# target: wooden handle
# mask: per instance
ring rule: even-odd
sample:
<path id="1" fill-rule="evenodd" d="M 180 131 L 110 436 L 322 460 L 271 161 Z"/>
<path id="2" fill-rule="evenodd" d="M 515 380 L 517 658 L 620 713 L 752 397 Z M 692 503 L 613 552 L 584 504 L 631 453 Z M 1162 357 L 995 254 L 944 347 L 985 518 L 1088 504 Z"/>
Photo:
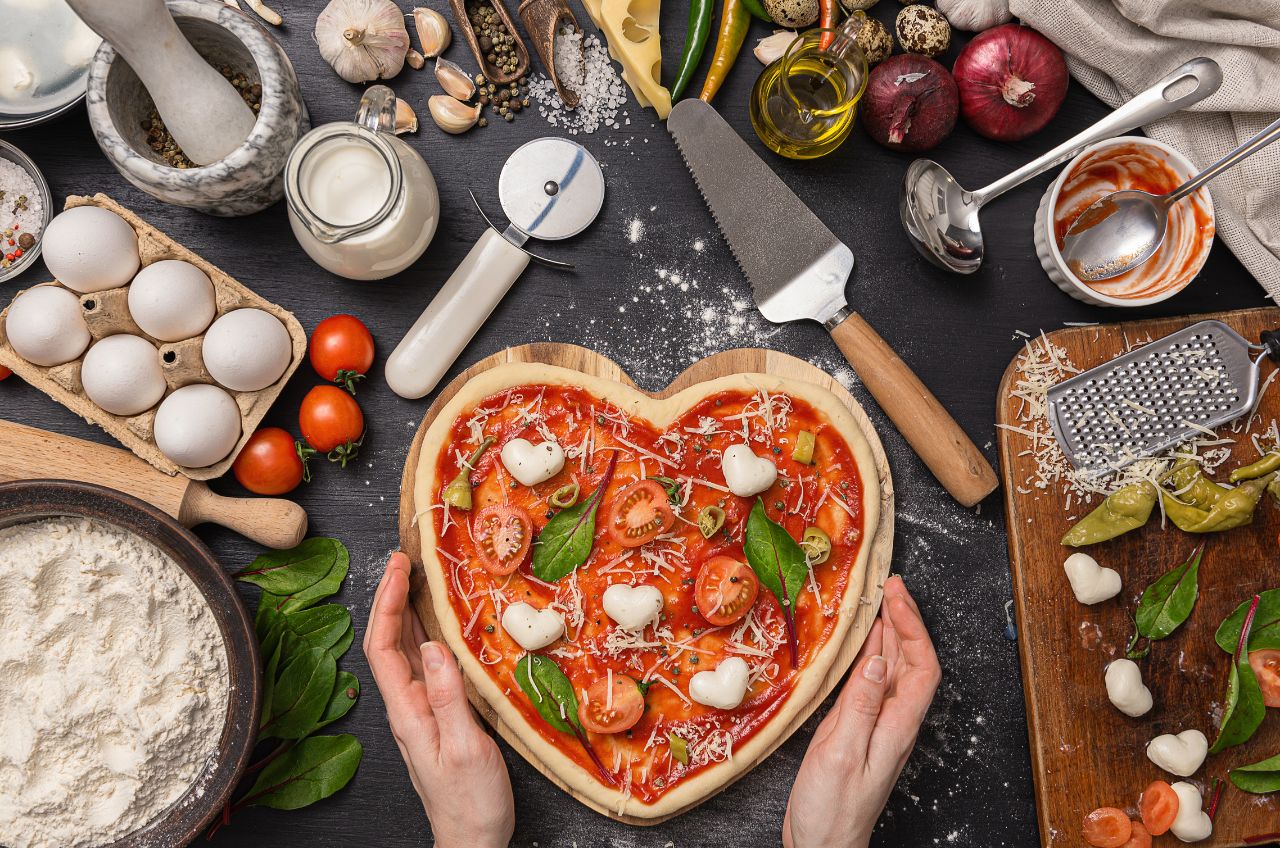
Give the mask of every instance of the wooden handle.
<path id="1" fill-rule="evenodd" d="M 830 331 L 834 340 L 867 389 L 935 476 L 958 502 L 967 507 L 975 505 L 999 486 L 996 475 L 976 446 L 917 376 L 860 315 L 851 312 L 848 317 Z"/>
<path id="2" fill-rule="evenodd" d="M 291 548 L 300 543 L 306 535 L 308 524 L 307 514 L 301 506 L 289 500 L 274 498 L 230 498 L 215 494 L 206 485 L 193 482 L 189 487 L 178 519 L 187 526 L 208 522 L 229 528 L 262 545 L 276 550 Z"/>

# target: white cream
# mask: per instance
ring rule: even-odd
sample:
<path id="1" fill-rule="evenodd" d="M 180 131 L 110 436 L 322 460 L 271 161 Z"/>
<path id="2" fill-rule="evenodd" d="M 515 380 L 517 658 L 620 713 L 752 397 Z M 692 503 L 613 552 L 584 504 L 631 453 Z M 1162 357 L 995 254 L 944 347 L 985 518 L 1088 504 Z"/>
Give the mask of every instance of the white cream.
<path id="1" fill-rule="evenodd" d="M 1200 730 L 1190 729 L 1176 735 L 1165 734 L 1152 739 L 1147 746 L 1146 751 L 1148 758 L 1161 769 L 1180 777 L 1188 777 L 1197 771 L 1206 759 L 1209 745 L 1206 737 Z"/>
<path id="2" fill-rule="evenodd" d="M 608 587 L 603 594 L 602 605 L 605 612 L 620 628 L 633 631 L 641 631 L 648 625 L 655 622 L 663 607 L 663 596 L 660 590 L 653 586 L 644 585 L 632 587 L 625 584 L 615 584 Z"/>
<path id="3" fill-rule="evenodd" d="M 526 486 L 532 486 L 550 479 L 563 469 L 565 462 L 564 452 L 560 445 L 553 441 L 546 441 L 536 445 L 523 438 L 509 440 L 503 447 L 500 456 L 504 467 L 517 481 Z"/>
<path id="4" fill-rule="evenodd" d="M 777 476 L 777 469 L 772 461 L 756 455 L 747 444 L 736 444 L 723 451 L 721 467 L 728 487 L 733 494 L 742 497 L 749 497 L 760 493 L 772 486 Z"/>
<path id="5" fill-rule="evenodd" d="M 14 49 L 0 50 L 0 97 L 12 99 L 20 95 L 29 95 L 36 86 L 36 77 L 26 58 Z"/>
<path id="6" fill-rule="evenodd" d="M 1170 830 L 1176 838 L 1184 842 L 1197 842 L 1206 839 L 1212 834 L 1213 824 L 1207 813 L 1203 811 L 1203 799 L 1199 790 L 1193 785 L 1187 782 L 1179 781 L 1171 785 L 1178 797 L 1179 803 L 1178 811 Z"/>
<path id="7" fill-rule="evenodd" d="M 391 174 L 378 150 L 369 144 L 353 139 L 332 140 L 312 151 L 303 174 L 303 188 L 308 206 L 324 221 L 339 226 L 349 226 L 369 220 L 381 210 L 391 192 Z"/>
<path id="8" fill-rule="evenodd" d="M 689 692 L 691 698 L 700 704 L 730 711 L 740 705 L 748 688 L 749 669 L 747 664 L 741 657 L 730 657 L 720 662 L 714 671 L 703 671 L 694 675 L 690 681 Z"/>
<path id="9" fill-rule="evenodd" d="M 1105 674 L 1105 683 L 1108 697 L 1112 704 L 1123 713 L 1131 717 L 1139 717 L 1150 711 L 1153 705 L 1153 699 L 1150 691 L 1143 683 L 1140 670 L 1136 663 L 1127 659 L 1118 659 L 1108 665 Z"/>
<path id="10" fill-rule="evenodd" d="M 563 619 L 556 611 L 549 609 L 539 610 L 526 602 L 518 602 L 505 607 L 501 621 L 503 629 L 526 651 L 534 651 L 551 644 L 563 635 L 565 628 Z"/>
<path id="11" fill-rule="evenodd" d="M 1120 576 L 1115 570 L 1100 566 L 1094 558 L 1084 553 L 1074 553 L 1066 559 L 1063 567 L 1075 597 L 1081 604 L 1095 604 L 1113 598 L 1121 591 L 1122 583 Z"/>

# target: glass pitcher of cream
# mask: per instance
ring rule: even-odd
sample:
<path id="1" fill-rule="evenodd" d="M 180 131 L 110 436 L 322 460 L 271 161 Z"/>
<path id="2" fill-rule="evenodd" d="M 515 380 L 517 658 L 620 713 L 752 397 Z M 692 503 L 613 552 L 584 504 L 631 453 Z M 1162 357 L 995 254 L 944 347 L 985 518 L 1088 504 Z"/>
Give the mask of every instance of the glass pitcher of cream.
<path id="1" fill-rule="evenodd" d="M 355 122 L 332 122 L 307 132 L 291 152 L 285 168 L 285 189 L 290 223 L 296 239 L 311 258 L 327 270 L 349 279 L 378 280 L 402 271 L 422 255 L 434 235 L 439 219 L 439 196 L 432 172 L 419 154 L 394 135 L 396 97 L 389 87 L 371 86 L 362 96 Z"/>

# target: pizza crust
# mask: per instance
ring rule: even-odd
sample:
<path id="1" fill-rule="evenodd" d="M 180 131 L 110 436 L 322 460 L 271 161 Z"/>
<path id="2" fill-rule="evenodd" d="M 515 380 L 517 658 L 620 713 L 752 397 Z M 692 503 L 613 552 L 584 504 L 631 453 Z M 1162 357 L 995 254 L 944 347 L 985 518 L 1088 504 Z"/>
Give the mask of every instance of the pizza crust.
<path id="1" fill-rule="evenodd" d="M 449 601 L 445 572 L 436 553 L 433 521 L 418 522 L 423 563 L 435 616 L 446 642 L 457 657 L 467 679 L 528 750 L 573 791 L 598 808 L 641 819 L 666 817 L 704 799 L 754 765 L 770 750 L 819 691 L 856 618 L 862 599 L 846 592 L 830 637 L 804 670 L 779 711 L 744 744 L 734 749 L 732 758 L 708 766 L 650 804 L 606 786 L 543 737 L 508 698 L 467 647 L 461 625 Z M 850 409 L 830 392 L 811 383 L 764 374 L 736 374 L 698 383 L 667 398 L 655 399 L 621 383 L 561 367 L 538 363 L 511 363 L 495 367 L 473 378 L 441 409 L 425 435 L 414 479 L 414 502 L 420 506 L 417 518 L 431 514 L 421 506 L 432 504 L 442 482 L 438 478 L 436 462 L 461 412 L 486 398 L 513 387 L 536 384 L 576 386 L 661 429 L 702 398 L 721 391 L 764 391 L 799 397 L 813 406 L 840 432 L 852 452 L 862 482 L 864 526 L 867 537 L 847 578 L 850 590 L 863 584 L 879 521 L 880 485 L 872 450 Z"/>

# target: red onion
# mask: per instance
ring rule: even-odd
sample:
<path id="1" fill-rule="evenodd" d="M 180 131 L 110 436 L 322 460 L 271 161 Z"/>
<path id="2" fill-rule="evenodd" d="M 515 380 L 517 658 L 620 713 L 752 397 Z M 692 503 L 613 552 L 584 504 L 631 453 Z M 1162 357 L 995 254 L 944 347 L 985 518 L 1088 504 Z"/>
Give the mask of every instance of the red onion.
<path id="1" fill-rule="evenodd" d="M 1061 49 L 1032 28 L 1010 23 L 987 30 L 971 40 L 956 59 L 953 70 L 960 97 L 961 113 L 968 124 L 979 134 L 996 140 L 1017 142 L 1041 130 L 1057 112 L 1066 94 L 1068 73 Z"/>
<path id="2" fill-rule="evenodd" d="M 868 134 L 881 145 L 895 150 L 918 152 L 933 148 L 947 137 L 954 128 L 959 108 L 957 85 L 945 67 L 932 59 L 918 55 L 905 53 L 888 58 L 871 71 L 862 103 L 862 120 Z"/>

